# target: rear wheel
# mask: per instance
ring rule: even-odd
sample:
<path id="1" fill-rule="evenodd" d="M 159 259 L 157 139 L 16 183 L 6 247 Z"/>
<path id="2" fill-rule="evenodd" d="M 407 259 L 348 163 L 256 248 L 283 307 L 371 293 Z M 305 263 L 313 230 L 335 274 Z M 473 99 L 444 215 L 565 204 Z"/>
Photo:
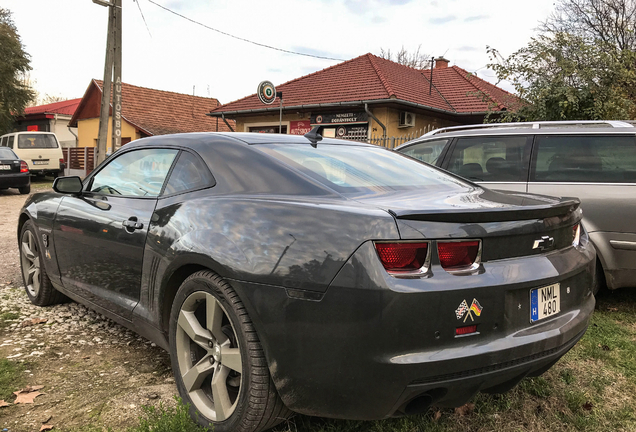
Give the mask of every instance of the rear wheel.
<path id="1" fill-rule="evenodd" d="M 178 390 L 184 401 L 191 405 L 190 413 L 193 419 L 203 426 L 213 426 L 216 432 L 234 431 L 239 432 L 255 432 L 269 429 L 287 418 L 291 413 L 280 400 L 270 376 L 262 348 L 252 323 L 241 301 L 230 285 L 217 275 L 209 271 L 200 271 L 185 280 L 179 289 L 172 307 L 170 321 L 170 355 Z"/>
<path id="2" fill-rule="evenodd" d="M 20 260 L 24 284 L 27 295 L 32 303 L 39 306 L 46 306 L 63 302 L 68 298 L 54 288 L 46 272 L 43 262 L 44 258 L 38 242 L 35 228 L 32 221 L 28 220 L 22 227 L 20 238 Z"/>
<path id="3" fill-rule="evenodd" d="M 22 187 L 18 188 L 20 194 L 29 194 L 31 189 L 30 185 L 29 185 Z"/>

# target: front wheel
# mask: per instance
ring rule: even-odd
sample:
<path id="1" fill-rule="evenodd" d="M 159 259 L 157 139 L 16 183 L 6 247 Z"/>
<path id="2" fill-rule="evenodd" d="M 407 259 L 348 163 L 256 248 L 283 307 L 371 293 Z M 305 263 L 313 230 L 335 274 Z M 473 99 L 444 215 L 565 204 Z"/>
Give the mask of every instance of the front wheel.
<path id="1" fill-rule="evenodd" d="M 68 298 L 54 288 L 47 274 L 44 264 L 44 258 L 38 241 L 35 227 L 32 221 L 28 220 L 24 224 L 21 231 L 19 244 L 20 260 L 23 279 L 26 292 L 31 302 L 36 305 L 41 306 L 46 306 L 64 302 Z"/>
<path id="2" fill-rule="evenodd" d="M 256 432 L 268 429 L 288 418 L 291 413 L 284 405 L 277 393 L 270 375 L 261 345 L 252 323 L 241 301 L 230 285 L 215 273 L 208 271 L 200 271 L 187 278 L 179 289 L 172 307 L 170 319 L 170 356 L 178 390 L 184 401 L 190 404 L 190 413 L 193 419 L 202 426 L 213 426 L 215 432 Z"/>

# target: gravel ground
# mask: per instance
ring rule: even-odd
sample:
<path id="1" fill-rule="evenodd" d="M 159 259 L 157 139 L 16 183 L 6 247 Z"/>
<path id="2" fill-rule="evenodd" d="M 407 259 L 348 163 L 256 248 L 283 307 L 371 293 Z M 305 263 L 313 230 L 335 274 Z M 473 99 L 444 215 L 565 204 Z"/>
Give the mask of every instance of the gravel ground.
<path id="1" fill-rule="evenodd" d="M 0 316 L 9 312 L 11 318 L 0 321 L 0 357 L 23 364 L 23 385 L 43 385 L 42 395 L 37 397 L 34 404 L 21 404 L 0 408 L 0 427 L 14 432 L 39 430 L 45 420 L 57 430 L 64 430 L 86 425 L 109 427 L 117 430 L 136 424 L 143 405 L 174 404 L 173 395 L 177 394 L 167 352 L 114 322 L 77 303 L 69 303 L 43 308 L 32 305 L 25 293 L 20 272 L 16 230 L 19 211 L 27 197 L 11 190 L 0 191 L 0 297 Z M 51 183 L 32 184 L 33 192 L 49 188 Z"/>

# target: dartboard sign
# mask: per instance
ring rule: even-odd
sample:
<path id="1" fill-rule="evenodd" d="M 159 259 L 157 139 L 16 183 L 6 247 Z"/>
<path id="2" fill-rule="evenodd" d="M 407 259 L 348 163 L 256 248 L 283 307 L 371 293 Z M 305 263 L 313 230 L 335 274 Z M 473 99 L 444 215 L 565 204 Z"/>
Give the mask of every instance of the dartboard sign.
<path id="1" fill-rule="evenodd" d="M 263 81 L 259 84 L 257 94 L 260 101 L 265 104 L 271 104 L 275 101 L 276 95 L 276 90 L 273 84 L 269 81 Z"/>

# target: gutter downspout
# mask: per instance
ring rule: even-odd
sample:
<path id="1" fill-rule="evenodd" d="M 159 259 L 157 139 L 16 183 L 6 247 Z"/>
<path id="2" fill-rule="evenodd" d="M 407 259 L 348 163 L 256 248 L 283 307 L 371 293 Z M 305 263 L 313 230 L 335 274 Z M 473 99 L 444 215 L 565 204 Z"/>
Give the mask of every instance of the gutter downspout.
<path id="1" fill-rule="evenodd" d="M 368 109 L 368 105 L 365 101 L 364 107 L 366 113 L 382 127 L 383 131 L 383 147 L 386 147 L 387 134 L 386 129 L 382 122 L 381 123 L 377 117 Z"/>
<path id="2" fill-rule="evenodd" d="M 75 145 L 76 143 L 75 147 L 79 146 L 78 145 L 78 139 L 79 141 L 77 134 L 75 134 L 72 130 L 70 126 L 67 126 L 67 127 L 69 131 L 75 138 Z"/>
<path id="3" fill-rule="evenodd" d="M 221 115 L 222 119 L 228 127 L 229 128 L 231 132 L 235 132 L 234 130 L 225 118 L 224 114 L 222 113 Z"/>

